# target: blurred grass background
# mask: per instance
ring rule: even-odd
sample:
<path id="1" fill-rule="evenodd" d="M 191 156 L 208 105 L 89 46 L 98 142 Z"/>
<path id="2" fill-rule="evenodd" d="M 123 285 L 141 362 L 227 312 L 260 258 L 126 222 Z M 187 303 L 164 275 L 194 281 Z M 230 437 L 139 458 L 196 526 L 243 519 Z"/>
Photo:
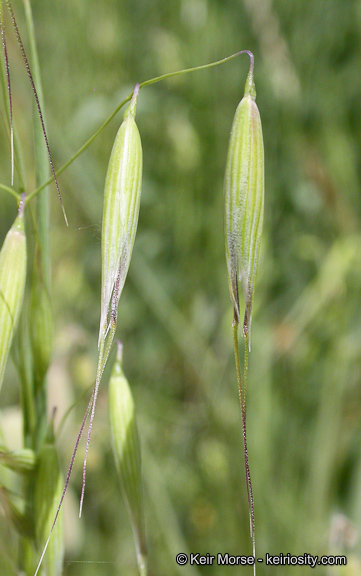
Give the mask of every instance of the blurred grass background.
<path id="1" fill-rule="evenodd" d="M 361 575 L 361 385 L 361 239 L 360 150 L 361 128 L 361 3 L 357 0 L 333 0 L 327 3 L 295 0 L 152 0 L 36 0 L 32 2 L 42 75 L 48 133 L 56 168 L 61 166 L 84 142 L 139 81 L 181 68 L 205 64 L 246 48 L 254 51 L 257 100 L 263 123 L 266 165 L 265 225 L 255 297 L 248 393 L 248 443 L 255 501 L 257 554 L 348 554 L 348 570 L 316 568 L 318 575 Z M 223 234 L 223 177 L 232 118 L 243 91 L 249 60 L 244 56 L 216 68 L 188 75 L 140 91 L 137 120 L 143 143 L 144 174 L 140 220 L 132 262 L 119 309 L 118 335 L 124 346 L 124 368 L 135 395 L 142 446 L 150 574 L 160 576 L 237 573 L 241 568 L 176 566 L 177 552 L 251 554 L 239 408 L 231 335 L 232 309 L 228 293 Z M 104 179 L 111 148 L 122 112 L 87 151 L 59 179 L 70 225 L 67 229 L 52 185 L 52 293 L 56 325 L 55 349 L 49 376 L 49 407 L 58 406 L 57 423 L 74 400 L 80 398 L 58 439 L 65 473 L 87 401 L 83 395 L 95 378 L 100 297 L 100 233 Z M 106 406 L 108 369 L 102 383 L 90 451 L 83 519 L 77 520 L 77 502 L 81 487 L 82 444 L 66 502 L 67 557 L 63 574 L 85 576 L 137 573 L 131 530 L 120 494 L 110 448 Z M 15 120 L 24 149 L 29 191 L 35 186 L 30 89 L 13 34 L 8 33 Z M 14 368 L 10 365 L 1 399 L 3 430 L 14 446 L 20 433 L 18 387 Z M 0 243 L 15 218 L 15 201 L 0 191 Z M 8 526 L 2 525 L 0 551 L 4 564 L 15 555 L 16 541 Z M 0 158 L 1 182 L 10 184 L 9 146 L 3 121 Z M 26 48 L 27 42 L 22 3 L 13 4 Z M 288 573 L 289 569 L 273 567 L 272 575 Z M 259 576 L 269 571 L 260 564 Z"/>

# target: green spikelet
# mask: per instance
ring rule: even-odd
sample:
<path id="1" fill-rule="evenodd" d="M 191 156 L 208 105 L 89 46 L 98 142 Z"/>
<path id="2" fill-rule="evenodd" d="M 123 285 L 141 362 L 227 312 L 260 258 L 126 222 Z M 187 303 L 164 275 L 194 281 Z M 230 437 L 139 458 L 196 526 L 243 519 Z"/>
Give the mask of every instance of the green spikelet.
<path id="1" fill-rule="evenodd" d="M 263 219 L 264 203 L 264 152 L 262 131 L 260 115 L 255 101 L 256 93 L 253 78 L 253 71 L 252 66 L 246 82 L 244 97 L 237 108 L 232 127 L 228 153 L 224 187 L 225 195 L 225 217 L 226 255 L 231 298 L 233 303 L 235 320 L 239 323 L 240 318 L 239 297 L 239 282 L 242 286 L 245 302 L 245 310 L 243 328 L 244 334 L 248 336 L 250 332 L 255 280 L 257 268 Z"/>
<path id="2" fill-rule="evenodd" d="M 244 96 L 237 108 L 233 122 L 230 139 L 227 161 L 224 187 L 225 199 L 225 221 L 226 255 L 230 293 L 234 311 L 233 330 L 233 337 L 238 386 L 242 418 L 242 429 L 246 482 L 253 556 L 255 556 L 255 526 L 253 493 L 248 455 L 246 425 L 246 398 L 248 363 L 248 354 L 250 347 L 250 336 L 255 280 L 258 262 L 264 210 L 264 152 L 261 122 L 258 108 L 255 102 L 256 94 L 253 76 L 253 55 L 248 51 L 251 64 L 245 87 Z M 239 284 L 242 285 L 245 304 L 245 310 L 243 324 L 243 334 L 245 339 L 244 376 L 242 384 L 238 342 L 238 328 L 240 320 L 239 293 Z M 252 570 L 256 576 L 256 564 Z"/>
<path id="3" fill-rule="evenodd" d="M 34 507 L 36 542 L 39 550 L 43 549 L 53 524 L 54 517 L 62 494 L 63 484 L 56 448 L 52 440 L 48 440 L 43 446 L 38 457 L 35 480 Z M 63 513 L 61 509 L 47 547 L 47 551 L 43 561 L 44 573 L 48 576 L 60 576 L 63 572 L 64 540 Z"/>
<path id="4" fill-rule="evenodd" d="M 142 173 L 142 149 L 140 137 L 135 121 L 136 106 L 139 89 L 139 85 L 135 86 L 132 99 L 124 115 L 124 119 L 117 134 L 113 147 L 108 167 L 105 184 L 102 232 L 102 279 L 101 312 L 99 335 L 98 343 L 99 353 L 96 380 L 91 408 L 83 468 L 83 480 L 79 515 L 81 515 L 84 496 L 87 456 L 99 387 L 102 376 L 111 348 L 117 324 L 117 312 L 119 300 L 126 278 L 134 245 L 139 213 Z"/>
<path id="5" fill-rule="evenodd" d="M 22 305 L 23 300 L 26 276 L 26 261 L 27 257 L 26 244 L 26 240 L 24 228 L 24 198 L 20 205 L 18 215 L 12 227 L 9 231 L 6 237 L 0 253 L 0 389 L 2 384 L 7 360 L 18 321 Z"/>
<path id="6" fill-rule="evenodd" d="M 124 115 L 124 119 L 117 134 L 110 157 L 105 184 L 102 230 L 102 284 L 101 307 L 100 338 L 109 330 L 112 319 L 112 314 L 117 313 L 113 306 L 117 306 L 127 274 L 134 244 L 138 220 L 142 177 L 142 149 L 140 137 L 135 118 L 138 90 L 136 86 L 132 100 Z"/>
<path id="7" fill-rule="evenodd" d="M 124 375 L 121 365 L 121 347 L 119 343 L 117 359 L 114 365 L 109 385 L 108 409 L 113 453 L 119 478 L 121 490 L 128 509 L 133 531 L 136 547 L 138 565 L 140 576 L 147 575 L 145 540 L 143 498 L 142 490 L 140 445 L 135 419 L 135 411 L 133 397 L 127 380 Z"/>

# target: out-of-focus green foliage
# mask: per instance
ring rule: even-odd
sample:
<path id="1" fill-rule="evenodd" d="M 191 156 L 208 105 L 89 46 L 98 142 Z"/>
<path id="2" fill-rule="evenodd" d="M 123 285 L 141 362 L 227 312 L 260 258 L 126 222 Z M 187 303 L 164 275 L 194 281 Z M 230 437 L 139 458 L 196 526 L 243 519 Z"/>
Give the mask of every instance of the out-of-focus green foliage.
<path id="1" fill-rule="evenodd" d="M 356 533 L 361 539 L 361 311 L 361 191 L 361 6 L 359 1 L 226 0 L 34 0 L 32 4 L 40 59 L 48 133 L 56 168 L 60 166 L 78 149 L 137 82 L 184 67 L 207 63 L 246 48 L 255 53 L 255 78 L 265 144 L 265 220 L 254 305 L 248 393 L 248 443 L 255 504 L 257 554 L 346 554 L 357 575 L 361 572 Z M 120 303 L 117 333 L 124 345 L 124 369 L 134 392 L 142 450 L 150 573 L 159 576 L 227 575 L 228 566 L 178 567 L 174 559 L 178 552 L 251 554 L 239 408 L 232 345 L 232 308 L 228 291 L 223 232 L 223 182 L 229 134 L 234 113 L 242 94 L 249 60 L 245 55 L 222 66 L 140 90 L 137 121 L 143 144 L 144 174 L 139 226 L 128 277 Z M 56 421 L 95 379 L 100 302 L 100 232 L 104 179 L 112 144 L 122 117 L 122 111 L 94 143 L 59 179 L 70 226 L 67 230 L 53 185 L 51 210 L 52 302 L 54 306 L 55 346 L 49 377 L 49 405 L 59 407 Z M 83 518 L 79 521 L 74 512 L 81 485 L 81 455 L 76 462 L 65 512 L 67 546 L 64 573 L 68 576 L 137 574 L 131 530 L 112 461 L 106 408 L 108 369 L 101 387 L 90 450 Z M 34 190 L 31 94 L 17 46 L 8 26 L 8 46 L 12 76 L 14 116 L 24 153 L 28 190 Z M 66 470 L 87 401 L 81 397 L 57 440 Z M 0 523 L 0 573 L 15 574 L 16 539 L 4 522 Z M 0 190 L 0 240 L 1 244 L 16 214 L 15 200 Z M 18 405 L 15 370 L 7 367 L 0 406 Z M 3 121 L 0 144 L 1 182 L 10 184 L 9 146 Z M 13 4 L 27 46 L 22 3 Z M 317 574 L 339 576 L 347 572 L 317 567 Z M 293 569 L 273 567 L 274 576 Z M 263 564 L 258 566 L 259 576 L 269 573 Z"/>

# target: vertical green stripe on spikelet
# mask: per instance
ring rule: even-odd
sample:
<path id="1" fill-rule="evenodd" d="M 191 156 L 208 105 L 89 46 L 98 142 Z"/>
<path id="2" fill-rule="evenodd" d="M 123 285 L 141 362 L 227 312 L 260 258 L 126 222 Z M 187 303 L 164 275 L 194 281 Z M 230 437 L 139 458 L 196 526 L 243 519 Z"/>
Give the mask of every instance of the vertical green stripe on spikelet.
<path id="1" fill-rule="evenodd" d="M 36 542 L 40 552 L 43 548 L 49 535 L 62 493 L 63 487 L 63 481 L 60 469 L 56 447 L 52 441 L 44 444 L 39 454 L 36 470 L 34 497 L 34 516 L 35 522 Z M 59 576 L 63 573 L 64 541 L 63 509 L 61 509 L 49 541 L 46 554 L 43 561 L 44 573 L 47 576 Z"/>
<path id="2" fill-rule="evenodd" d="M 9 231 L 6 237 L 0 253 L 0 389 L 3 380 L 6 364 L 22 305 L 26 278 L 26 239 L 24 229 L 24 221 L 23 206 L 21 206 L 17 217 L 12 227 Z"/>
<path id="3" fill-rule="evenodd" d="M 232 127 L 228 153 L 224 188 L 225 192 L 226 255 L 231 296 L 237 321 L 239 321 L 239 304 L 238 283 L 241 281 L 245 300 L 244 330 L 248 333 L 250 329 L 255 277 L 257 267 L 263 218 L 264 192 L 264 156 L 262 130 L 260 116 L 255 100 L 255 89 L 251 70 L 246 83 L 245 94 L 236 111 Z"/>
<path id="4" fill-rule="evenodd" d="M 43 381 L 49 366 L 52 352 L 53 334 L 53 321 L 51 303 L 49 294 L 43 278 L 41 268 L 39 262 L 35 261 L 34 267 L 30 297 L 29 318 L 30 327 L 31 347 L 34 363 L 35 387 L 37 392 L 43 384 Z"/>
<path id="5" fill-rule="evenodd" d="M 121 350 L 118 348 L 118 356 L 114 365 L 109 385 L 108 409 L 113 453 L 120 481 L 121 490 L 127 506 L 134 534 L 139 571 L 142 576 L 147 575 L 146 564 L 144 515 L 142 487 L 140 444 L 136 424 L 134 402 L 128 382 L 124 375 L 121 365 Z"/>
<path id="6" fill-rule="evenodd" d="M 140 136 L 135 121 L 137 91 L 135 90 L 133 98 L 124 115 L 124 119 L 117 134 L 113 147 L 109 163 L 105 182 L 102 233 L 102 288 L 100 333 L 104 332 L 109 324 L 108 314 L 112 296 L 117 278 L 119 273 L 119 285 L 117 289 L 120 296 L 128 270 L 136 233 L 139 211 L 142 174 L 142 150 Z"/>

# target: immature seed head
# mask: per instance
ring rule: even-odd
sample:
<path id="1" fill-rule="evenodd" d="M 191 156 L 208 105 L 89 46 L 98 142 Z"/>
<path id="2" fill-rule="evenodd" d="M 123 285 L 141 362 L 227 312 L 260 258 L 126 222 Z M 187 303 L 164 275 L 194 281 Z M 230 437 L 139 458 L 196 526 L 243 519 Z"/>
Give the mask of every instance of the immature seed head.
<path id="1" fill-rule="evenodd" d="M 24 228 L 24 198 L 20 206 L 18 215 L 12 227 L 9 231 L 6 237 L 0 253 L 0 389 L 1 386 L 10 349 L 22 306 L 26 276 L 26 240 Z"/>
<path id="2" fill-rule="evenodd" d="M 139 571 L 141 576 L 146 575 L 146 558 L 143 499 L 142 489 L 140 444 L 136 424 L 134 402 L 130 387 L 121 367 L 121 344 L 118 342 L 118 354 L 113 369 L 109 385 L 108 408 L 113 453 L 120 482 L 121 491 L 126 502 L 134 534 Z"/>
<path id="3" fill-rule="evenodd" d="M 130 104 L 125 112 L 123 121 L 117 134 L 110 157 L 105 183 L 102 234 L 102 286 L 100 336 L 106 334 L 109 328 L 112 314 L 116 314 L 116 308 L 122 291 L 128 270 L 135 239 L 139 212 L 142 175 L 142 149 L 140 137 L 135 121 L 136 106 L 139 87 L 137 84 Z"/>
<path id="4" fill-rule="evenodd" d="M 47 441 L 43 446 L 39 454 L 36 469 L 34 495 L 34 510 L 36 542 L 39 550 L 43 549 L 53 524 L 54 517 L 57 510 L 59 501 L 61 497 L 63 488 L 63 481 L 60 469 L 57 452 L 53 441 Z M 52 533 L 43 562 L 44 569 L 47 576 L 59 576 L 63 573 L 64 539 L 63 512 L 61 509 L 56 523 L 53 529 Z"/>
<path id="5" fill-rule="evenodd" d="M 243 327 L 244 334 L 248 336 L 250 332 L 255 279 L 258 261 L 264 209 L 264 154 L 262 130 L 259 112 L 255 101 L 256 93 L 253 78 L 253 71 L 252 66 L 246 82 L 244 96 L 236 111 L 232 127 L 228 153 L 224 187 L 225 193 L 225 216 L 226 254 L 230 292 L 233 304 L 235 322 L 239 322 L 240 318 L 239 299 L 239 282 L 242 286 L 245 302 L 245 311 Z"/>

